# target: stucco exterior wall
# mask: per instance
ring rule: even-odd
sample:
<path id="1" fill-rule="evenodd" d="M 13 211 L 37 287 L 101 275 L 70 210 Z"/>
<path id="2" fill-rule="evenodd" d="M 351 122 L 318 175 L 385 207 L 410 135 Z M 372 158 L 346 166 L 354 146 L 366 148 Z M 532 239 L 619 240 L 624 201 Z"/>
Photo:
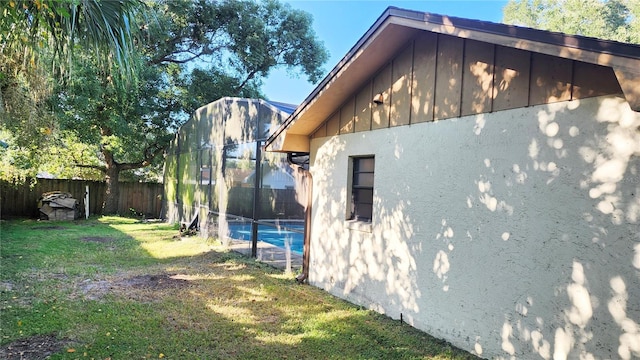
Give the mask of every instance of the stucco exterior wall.
<path id="1" fill-rule="evenodd" d="M 425 123 L 311 139 L 311 170 L 313 177 L 313 205 L 310 256 L 310 283 L 351 301 L 404 320 L 418 328 L 486 358 L 629 358 L 640 355 L 640 266 L 640 114 L 631 111 L 622 97 L 608 96 L 549 104 Z M 345 221 L 349 197 L 349 156 L 375 155 L 374 205 L 372 225 L 355 224 Z"/>

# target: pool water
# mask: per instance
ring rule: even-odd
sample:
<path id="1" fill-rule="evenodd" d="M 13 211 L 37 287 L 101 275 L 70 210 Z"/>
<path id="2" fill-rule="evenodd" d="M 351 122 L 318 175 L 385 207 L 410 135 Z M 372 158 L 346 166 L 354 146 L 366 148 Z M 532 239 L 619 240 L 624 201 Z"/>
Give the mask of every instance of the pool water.
<path id="1" fill-rule="evenodd" d="M 291 251 L 301 256 L 303 252 L 304 235 L 303 235 L 304 225 L 300 222 L 296 223 L 280 224 L 281 228 L 274 226 L 259 224 L 258 227 L 258 240 L 263 241 L 281 248 L 286 248 L 285 241 L 289 241 Z M 251 240 L 252 229 L 250 223 L 245 223 L 237 224 L 229 223 L 229 237 L 238 240 Z M 282 229 L 282 226 L 294 230 L 293 231 Z"/>

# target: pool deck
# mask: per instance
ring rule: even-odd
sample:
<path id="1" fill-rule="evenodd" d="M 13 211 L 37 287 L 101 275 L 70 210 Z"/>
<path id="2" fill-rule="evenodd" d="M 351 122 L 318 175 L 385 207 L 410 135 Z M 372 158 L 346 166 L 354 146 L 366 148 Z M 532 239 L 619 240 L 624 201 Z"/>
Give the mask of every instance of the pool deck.
<path id="1" fill-rule="evenodd" d="M 290 252 L 288 257 L 285 248 L 280 248 L 263 241 L 258 241 L 257 256 L 257 261 L 265 263 L 277 268 L 282 269 L 287 273 L 297 272 L 302 266 L 302 256 L 292 252 Z M 244 240 L 230 240 L 229 248 L 234 251 L 242 254 L 251 258 L 251 242 Z"/>

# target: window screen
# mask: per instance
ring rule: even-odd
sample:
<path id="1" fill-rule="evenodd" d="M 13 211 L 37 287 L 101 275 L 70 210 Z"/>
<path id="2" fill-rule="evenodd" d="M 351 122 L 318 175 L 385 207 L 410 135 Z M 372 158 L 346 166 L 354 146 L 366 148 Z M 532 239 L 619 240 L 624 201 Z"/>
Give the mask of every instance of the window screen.
<path id="1" fill-rule="evenodd" d="M 374 157 L 354 157 L 353 160 L 352 186 L 350 220 L 354 220 L 370 222 L 372 218 L 373 198 L 374 170 L 375 162 Z"/>

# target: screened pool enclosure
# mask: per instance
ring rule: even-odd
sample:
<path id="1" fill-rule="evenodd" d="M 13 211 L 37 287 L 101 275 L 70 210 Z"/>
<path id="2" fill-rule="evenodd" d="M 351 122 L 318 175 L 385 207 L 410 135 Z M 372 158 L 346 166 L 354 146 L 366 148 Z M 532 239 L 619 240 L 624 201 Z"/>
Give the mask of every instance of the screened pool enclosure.
<path id="1" fill-rule="evenodd" d="M 190 226 L 202 237 L 215 237 L 227 243 L 230 239 L 266 241 L 281 247 L 286 242 L 293 252 L 302 253 L 305 199 L 299 189 L 305 184 L 295 167 L 289 166 L 286 155 L 262 152 L 263 141 L 284 121 L 296 106 L 257 99 L 231 98 L 226 97 L 211 103 L 196 110 L 191 119 L 181 126 L 170 146 L 166 156 L 164 173 L 165 195 L 165 216 L 169 222 Z M 255 247 L 252 252 L 255 257 Z"/>

